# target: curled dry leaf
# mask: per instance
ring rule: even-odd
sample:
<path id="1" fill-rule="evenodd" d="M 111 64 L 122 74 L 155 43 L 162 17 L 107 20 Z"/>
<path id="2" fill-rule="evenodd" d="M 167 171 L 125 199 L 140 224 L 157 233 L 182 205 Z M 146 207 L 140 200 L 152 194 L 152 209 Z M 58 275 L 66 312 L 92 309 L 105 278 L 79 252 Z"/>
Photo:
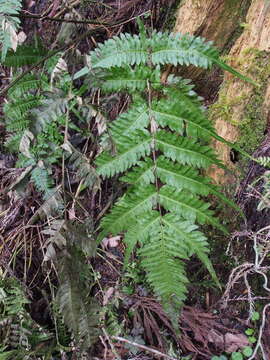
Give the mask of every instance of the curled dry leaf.
<path id="1" fill-rule="evenodd" d="M 113 287 L 109 287 L 111 288 L 108 288 L 104 294 L 103 301 L 103 306 L 106 306 L 107 305 L 109 300 L 113 294 L 115 289 Z"/>
<path id="2" fill-rule="evenodd" d="M 117 247 L 119 243 L 120 239 L 121 241 L 121 236 L 115 236 L 113 237 L 107 238 L 107 237 L 103 239 L 101 245 L 102 243 L 102 248 L 104 249 Z"/>

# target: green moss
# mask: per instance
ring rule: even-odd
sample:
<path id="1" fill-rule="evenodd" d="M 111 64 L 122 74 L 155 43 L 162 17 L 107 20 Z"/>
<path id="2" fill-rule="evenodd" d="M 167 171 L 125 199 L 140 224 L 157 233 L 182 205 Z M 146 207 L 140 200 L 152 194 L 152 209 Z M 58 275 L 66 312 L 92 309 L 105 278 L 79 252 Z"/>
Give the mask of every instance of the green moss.
<path id="1" fill-rule="evenodd" d="M 264 137 L 264 133 L 266 126 L 266 117 L 263 113 L 263 103 L 265 99 L 265 95 L 268 79 L 270 75 L 270 54 L 264 51 L 260 51 L 255 48 L 247 48 L 242 54 L 234 63 L 240 71 L 253 78 L 260 85 L 257 87 L 253 87 L 251 92 L 250 89 L 250 85 L 243 83 L 239 95 L 233 98 L 227 98 L 226 93 L 228 88 L 235 79 L 232 79 L 225 84 L 220 93 L 218 102 L 211 107 L 210 111 L 210 115 L 213 120 L 221 118 L 229 122 L 238 127 L 239 135 L 238 146 L 247 152 L 251 154 L 258 148 Z M 240 167 L 245 167 L 249 159 L 244 159 L 240 156 Z M 240 115 L 236 122 L 232 115 L 235 114 L 237 107 L 239 107 Z"/>

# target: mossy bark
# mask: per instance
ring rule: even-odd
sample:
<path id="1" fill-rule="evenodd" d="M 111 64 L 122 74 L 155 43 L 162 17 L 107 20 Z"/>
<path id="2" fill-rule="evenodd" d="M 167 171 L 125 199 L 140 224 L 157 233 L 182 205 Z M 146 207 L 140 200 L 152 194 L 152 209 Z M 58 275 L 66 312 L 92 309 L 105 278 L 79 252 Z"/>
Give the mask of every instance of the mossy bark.
<path id="1" fill-rule="evenodd" d="M 255 151 L 263 140 L 265 131 L 267 127 L 267 121 L 270 103 L 270 23 L 270 10 L 267 4 L 264 0 L 253 0 L 248 12 L 244 31 L 231 50 L 228 59 L 229 64 L 248 76 L 255 80 L 258 86 L 254 86 L 226 74 L 220 91 L 218 101 L 214 104 L 210 110 L 217 132 L 226 139 L 232 142 L 237 142 L 240 147 L 251 154 Z M 215 147 L 221 159 L 231 168 L 235 167 L 234 162 L 231 156 L 231 149 L 219 142 L 215 142 Z M 234 177 L 230 174 L 225 174 L 223 170 L 215 168 L 210 173 L 211 177 L 217 182 L 222 183 L 235 181 Z M 244 163 L 240 161 L 240 167 L 234 169 L 239 171 Z"/>
<path id="2" fill-rule="evenodd" d="M 220 49 L 228 63 L 253 79 L 258 83 L 257 87 L 244 82 L 226 73 L 221 80 L 219 73 L 213 73 L 209 76 L 205 72 L 192 69 L 185 70 L 184 77 L 190 77 L 197 83 L 199 90 L 203 96 L 207 96 L 212 102 L 211 91 L 215 98 L 219 78 L 222 84 L 215 104 L 209 109 L 209 113 L 214 122 L 218 133 L 231 142 L 236 142 L 250 154 L 258 147 L 264 136 L 270 103 L 270 85 L 269 81 L 270 71 L 270 1 L 260 0 L 187 0 L 182 2 L 178 10 L 175 31 L 187 32 L 204 37 L 208 40 L 212 40 Z M 215 141 L 215 147 L 220 157 L 229 167 L 235 168 L 235 163 L 232 158 L 231 149 L 220 143 Z M 235 182 L 235 177 L 224 173 L 222 169 L 213 168 L 210 172 L 211 177 L 218 183 Z M 213 76 L 216 81 L 213 88 Z"/>

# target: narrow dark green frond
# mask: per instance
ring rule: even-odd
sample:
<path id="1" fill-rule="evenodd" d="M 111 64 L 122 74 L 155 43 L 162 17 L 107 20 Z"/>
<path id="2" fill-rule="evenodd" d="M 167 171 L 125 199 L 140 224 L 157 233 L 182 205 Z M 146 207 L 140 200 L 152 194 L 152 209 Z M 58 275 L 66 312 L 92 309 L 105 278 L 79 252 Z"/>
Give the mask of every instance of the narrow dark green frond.
<path id="1" fill-rule="evenodd" d="M 32 95 L 28 95 L 27 97 L 18 99 L 16 102 L 12 103 L 6 104 L 4 108 L 6 116 L 10 117 L 12 119 L 15 117 L 23 117 L 26 112 L 40 104 L 40 100 L 39 97 Z"/>
<path id="2" fill-rule="evenodd" d="M 209 194 L 210 190 L 208 186 L 207 182 L 204 177 L 200 176 L 196 170 L 192 168 L 187 166 L 183 166 L 176 164 L 169 160 L 163 157 L 159 157 L 157 161 L 157 170 L 156 168 L 157 175 L 163 183 L 171 186 L 179 190 L 181 188 L 189 190 L 193 193 L 202 195 L 206 196 Z"/>
<path id="3" fill-rule="evenodd" d="M 133 134 L 135 130 L 141 130 L 148 127 L 149 123 L 149 112 L 147 104 L 144 102 L 135 102 L 130 108 L 127 112 L 123 113 L 110 125 L 111 135 L 117 143 L 117 139 L 120 138 L 120 142 L 123 135 L 127 136 Z"/>
<path id="4" fill-rule="evenodd" d="M 200 168 L 206 168 L 213 164 L 216 164 L 220 167 L 224 167 L 220 161 L 216 157 L 212 149 L 208 146 L 203 146 L 193 141 L 188 138 L 179 136 L 179 135 L 170 133 L 163 131 L 159 131 L 156 135 L 156 141 L 158 149 L 161 150 L 166 157 L 185 165 L 194 166 Z"/>
<path id="5" fill-rule="evenodd" d="M 154 164 L 153 160 L 149 159 L 147 159 L 143 162 L 141 161 L 137 163 L 137 166 L 135 167 L 129 172 L 124 176 L 120 178 L 120 180 L 133 185 L 147 185 L 151 183 L 154 183 L 155 179 L 154 170 Z"/>
<path id="6" fill-rule="evenodd" d="M 10 67 L 20 67 L 33 64 L 41 60 L 47 53 L 47 51 L 43 48 L 42 47 L 36 48 L 33 46 L 26 45 L 22 45 L 17 48 L 16 52 L 12 51 L 14 50 L 9 50 L 3 63 L 3 65 Z"/>
<path id="7" fill-rule="evenodd" d="M 222 69 L 230 73 L 244 81 L 248 82 L 256 86 L 258 86 L 258 85 L 255 81 L 248 77 L 240 73 L 236 70 L 225 63 L 218 58 L 216 59 L 214 59 L 213 62 L 215 64 Z"/>
<path id="8" fill-rule="evenodd" d="M 13 95 L 15 98 L 17 94 L 19 94 L 24 95 L 27 91 L 32 90 L 34 90 L 42 88 L 48 89 L 48 81 L 46 77 L 47 76 L 42 76 L 42 75 L 37 78 L 37 76 L 33 74 L 27 74 L 13 87 L 7 92 L 9 96 Z"/>
<path id="9" fill-rule="evenodd" d="M 214 212 L 211 210 L 209 210 L 210 204 L 203 201 L 199 199 L 193 195 L 185 191 L 181 191 L 179 192 L 172 188 L 168 186 L 163 186 L 159 193 L 159 197 L 161 205 L 168 211 L 175 213 L 188 220 L 193 222 L 197 221 L 201 224 L 210 224 L 219 229 L 225 233 L 229 233 L 228 232 L 225 227 L 220 224 L 217 219 L 213 216 Z"/>
<path id="10" fill-rule="evenodd" d="M 82 285 L 82 275 L 81 271 L 84 271 L 84 259 L 72 248 L 70 250 L 70 254 L 62 259 L 59 271 L 60 275 L 60 286 L 58 290 L 56 299 L 59 307 L 60 312 L 63 317 L 65 323 L 72 333 L 77 342 L 80 343 L 80 347 L 85 350 L 90 348 L 94 344 L 98 337 L 99 333 L 99 313 L 100 309 L 98 305 L 93 299 L 89 299 L 85 290 Z"/>
<path id="11" fill-rule="evenodd" d="M 101 87 L 104 92 L 109 92 L 126 91 L 130 93 L 139 91 L 141 92 L 146 89 L 151 82 L 151 86 L 155 86 L 160 85 L 160 78 L 161 76 L 159 68 L 153 69 L 143 66 L 137 66 L 134 70 L 130 67 L 124 67 L 120 68 L 116 67 L 111 68 L 109 72 L 104 76 L 102 80 Z"/>
<path id="12" fill-rule="evenodd" d="M 122 137 L 122 143 L 117 145 L 117 152 L 115 156 L 112 156 L 108 153 L 103 153 L 96 159 L 96 164 L 98 167 L 96 172 L 104 177 L 111 177 L 126 170 L 137 163 L 140 158 L 150 154 L 151 150 L 151 144 L 152 138 L 144 133 L 141 133 L 140 136 L 138 134 L 133 136 L 132 138 L 125 136 Z"/>
<path id="13" fill-rule="evenodd" d="M 157 201 L 157 191 L 155 187 L 151 185 L 146 186 L 137 188 L 133 191 L 123 196 L 116 204 L 112 210 L 111 213 L 104 217 L 101 223 L 101 228 L 104 230 L 101 235 L 112 233 L 110 234 L 115 235 L 124 230 L 125 230 L 136 223 L 141 214 L 151 210 L 155 205 Z"/>

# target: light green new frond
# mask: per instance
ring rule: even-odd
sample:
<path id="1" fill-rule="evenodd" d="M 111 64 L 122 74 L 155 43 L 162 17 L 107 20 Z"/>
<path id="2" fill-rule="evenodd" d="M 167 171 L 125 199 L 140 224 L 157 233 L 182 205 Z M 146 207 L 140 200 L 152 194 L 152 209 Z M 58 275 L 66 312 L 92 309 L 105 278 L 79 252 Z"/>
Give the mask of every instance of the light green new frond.
<path id="1" fill-rule="evenodd" d="M 216 282 L 219 286 L 219 282 L 216 275 L 211 262 L 208 257 L 209 250 L 209 246 L 206 238 L 203 233 L 200 232 L 195 224 L 187 221 L 183 221 L 175 215 L 168 213 L 163 217 L 163 221 L 167 226 L 171 228 L 177 238 L 185 243 L 189 250 L 189 256 L 195 254 L 202 262 L 209 272 L 212 277 Z"/>
<path id="2" fill-rule="evenodd" d="M 9 15 L 18 15 L 21 9 L 22 5 L 22 1 L 18 0 L 0 0 L 0 42 L 2 46 L 2 50 L 1 59 L 2 63 L 5 60 L 8 49 L 12 48 L 15 52 L 17 45 L 17 36 L 16 32 L 20 25 L 20 19 L 17 17 L 12 17 Z"/>
<path id="3" fill-rule="evenodd" d="M 147 104 L 144 102 L 135 102 L 130 108 L 127 112 L 121 114 L 110 126 L 111 135 L 117 143 L 117 139 L 120 137 L 121 142 L 121 136 L 125 135 L 126 136 L 133 134 L 135 130 L 141 130 L 148 127 L 149 123 L 149 112 Z"/>
<path id="4" fill-rule="evenodd" d="M 154 161 L 148 158 L 144 162 L 140 161 L 138 162 L 136 167 L 135 167 L 129 172 L 125 175 L 120 178 L 120 180 L 133 185 L 147 185 L 155 182 L 154 165 Z"/>
<path id="5" fill-rule="evenodd" d="M 204 177 L 200 176 L 196 170 L 190 167 L 186 166 L 182 166 L 171 161 L 161 156 L 158 158 L 157 163 L 156 173 L 159 178 L 163 183 L 171 186 L 179 190 L 182 188 L 190 191 L 195 194 L 198 194 L 206 196 L 209 194 L 210 190 L 207 185 L 208 184 Z"/>
<path id="6" fill-rule="evenodd" d="M 146 186 L 137 188 L 123 196 L 116 204 L 110 213 L 106 216 L 105 216 L 101 222 L 101 228 L 103 229 L 102 236 L 111 233 L 113 236 L 137 223 L 138 219 L 140 215 L 146 212 L 151 210 L 155 205 L 157 201 L 157 191 L 155 187 L 151 185 Z"/>
<path id="7" fill-rule="evenodd" d="M 132 252 L 134 249 L 137 243 L 144 244 L 145 242 L 154 230 L 160 221 L 160 216 L 159 212 L 155 211 L 151 211 L 149 214 L 145 213 L 142 217 L 138 218 L 138 223 L 134 226 L 130 228 L 127 232 L 124 237 L 124 242 L 126 246 L 125 253 L 124 265 L 127 265 Z"/>
<path id="8" fill-rule="evenodd" d="M 186 259 L 188 256 L 185 244 L 178 239 L 175 235 L 175 232 L 164 224 L 161 217 L 158 223 L 153 230 L 148 240 L 139 251 L 139 253 L 142 258 L 142 265 L 145 269 L 147 278 L 149 282 L 153 287 L 156 295 L 160 297 L 163 305 L 168 314 L 172 315 L 173 310 L 179 309 L 186 297 L 187 290 L 186 285 L 188 282 L 184 267 L 184 263 L 179 259 Z"/>
<path id="9" fill-rule="evenodd" d="M 191 194 L 186 191 L 181 191 L 179 192 L 172 188 L 168 186 L 164 186 L 160 189 L 159 196 L 160 202 L 163 207 L 168 211 L 175 213 L 188 220 L 194 222 L 196 221 L 201 224 L 210 224 L 219 229 L 225 233 L 229 233 L 228 232 L 225 227 L 220 224 L 217 219 L 213 216 L 214 212 L 211 210 L 209 210 L 210 204 L 203 201 L 199 199 L 195 196 Z"/>
<path id="10" fill-rule="evenodd" d="M 216 164 L 220 167 L 224 167 L 220 161 L 216 157 L 212 149 L 208 146 L 203 146 L 193 141 L 188 138 L 179 136 L 179 135 L 163 131 L 159 131 L 156 135 L 156 140 L 157 148 L 168 158 L 174 161 L 176 161 L 184 165 L 194 166 L 198 168 L 206 168 L 212 164 Z"/>
<path id="11" fill-rule="evenodd" d="M 125 91 L 131 93 L 139 91 L 141 92 L 146 89 L 151 82 L 151 86 L 156 86 L 160 85 L 160 79 L 161 75 L 160 73 L 160 69 L 151 69 L 145 66 L 137 66 L 134 70 L 130 67 L 121 67 L 123 68 L 113 67 L 103 78 L 101 84 L 101 89 L 105 92 L 110 92 Z"/>
<path id="12" fill-rule="evenodd" d="M 98 167 L 96 172 L 104 177 L 111 177 L 126 170 L 137 163 L 140 158 L 150 154 L 151 148 L 151 144 L 152 140 L 151 136 L 141 132 L 140 135 L 135 133 L 132 138 L 125 136 L 122 137 L 122 143 L 117 145 L 117 152 L 115 156 L 112 156 L 108 153 L 103 153 L 97 158 L 96 163 Z"/>

